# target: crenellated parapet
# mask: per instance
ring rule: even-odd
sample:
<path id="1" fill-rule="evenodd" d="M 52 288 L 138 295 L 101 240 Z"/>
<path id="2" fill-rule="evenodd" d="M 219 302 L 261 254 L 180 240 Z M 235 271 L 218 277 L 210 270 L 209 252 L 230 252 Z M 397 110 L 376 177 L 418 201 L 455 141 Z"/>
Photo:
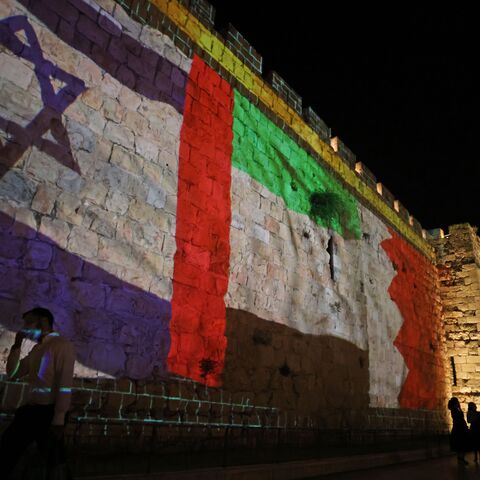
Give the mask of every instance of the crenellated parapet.
<path id="1" fill-rule="evenodd" d="M 226 44 L 230 50 L 236 54 L 243 62 L 247 66 L 253 71 L 260 75 L 262 74 L 262 64 L 263 60 L 261 55 L 252 47 L 244 37 L 233 25 L 229 24 L 227 29 L 224 33 L 226 40 Z"/>

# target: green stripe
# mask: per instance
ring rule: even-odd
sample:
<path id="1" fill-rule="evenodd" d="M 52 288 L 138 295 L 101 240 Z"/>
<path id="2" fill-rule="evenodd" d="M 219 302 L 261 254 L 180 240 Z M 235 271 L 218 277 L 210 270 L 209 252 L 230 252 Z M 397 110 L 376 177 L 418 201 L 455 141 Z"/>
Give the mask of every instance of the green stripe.
<path id="1" fill-rule="evenodd" d="M 309 155 L 241 94 L 235 91 L 234 115 L 233 130 L 234 134 L 232 160 L 233 166 L 247 173 L 270 191 L 283 199 L 288 209 L 307 215 L 322 227 L 330 228 L 346 238 L 360 238 L 361 234 L 359 214 L 356 199 L 346 190 Z"/>

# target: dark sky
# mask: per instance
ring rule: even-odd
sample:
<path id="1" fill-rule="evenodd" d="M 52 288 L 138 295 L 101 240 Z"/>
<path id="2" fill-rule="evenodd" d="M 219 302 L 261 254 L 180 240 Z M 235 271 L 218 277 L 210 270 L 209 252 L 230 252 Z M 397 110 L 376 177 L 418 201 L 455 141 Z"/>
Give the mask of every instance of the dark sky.
<path id="1" fill-rule="evenodd" d="M 231 22 L 264 58 L 264 75 L 273 68 L 302 96 L 304 106 L 310 105 L 357 156 L 427 229 L 465 222 L 480 226 L 480 211 L 477 206 L 480 163 L 477 153 L 477 132 L 479 125 L 479 78 L 476 73 L 478 58 L 475 18 L 473 11 L 462 10 L 460 6 L 420 10 L 397 4 L 365 10 L 365 4 L 352 9 L 351 5 L 327 5 L 323 2 L 297 0 L 289 3 L 265 0 L 211 0 L 217 11 L 215 27 L 219 30 Z"/>

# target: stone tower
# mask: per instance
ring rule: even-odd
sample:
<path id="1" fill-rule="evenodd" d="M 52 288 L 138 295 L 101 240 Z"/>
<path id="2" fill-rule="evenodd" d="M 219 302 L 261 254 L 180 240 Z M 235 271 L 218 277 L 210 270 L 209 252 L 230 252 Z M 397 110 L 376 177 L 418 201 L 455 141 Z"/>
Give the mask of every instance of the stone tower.
<path id="1" fill-rule="evenodd" d="M 458 397 L 463 404 L 472 401 L 476 402 L 480 394 L 480 358 L 479 351 L 480 329 L 480 239 L 477 235 L 477 228 L 466 224 L 457 224 L 449 227 L 449 234 L 445 236 L 441 230 L 435 231 L 435 238 L 432 242 L 436 249 L 440 286 L 440 290 L 444 311 L 445 338 L 448 360 L 451 366 L 452 382 L 452 394 Z"/>

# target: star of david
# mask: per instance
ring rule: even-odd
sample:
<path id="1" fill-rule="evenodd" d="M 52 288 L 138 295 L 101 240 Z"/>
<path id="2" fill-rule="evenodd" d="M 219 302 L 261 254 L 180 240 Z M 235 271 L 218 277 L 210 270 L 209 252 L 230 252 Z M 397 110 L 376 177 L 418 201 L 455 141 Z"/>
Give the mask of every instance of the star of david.
<path id="1" fill-rule="evenodd" d="M 53 157 L 60 163 L 80 173 L 72 153 L 67 132 L 62 122 L 62 114 L 65 110 L 87 88 L 82 80 L 64 71 L 50 61 L 44 58 L 43 53 L 36 34 L 26 16 L 11 16 L 0 21 L 0 44 L 19 57 L 32 63 L 39 83 L 43 107 L 33 119 L 24 127 L 13 121 L 0 117 L 0 128 L 7 134 L 8 138 L 4 145 L 0 141 L 0 178 L 8 171 L 30 146 L 34 146 Z M 23 42 L 17 34 L 23 32 L 28 43 Z M 49 131 L 54 140 L 43 137 Z M 56 92 L 52 82 L 61 87 Z"/>

